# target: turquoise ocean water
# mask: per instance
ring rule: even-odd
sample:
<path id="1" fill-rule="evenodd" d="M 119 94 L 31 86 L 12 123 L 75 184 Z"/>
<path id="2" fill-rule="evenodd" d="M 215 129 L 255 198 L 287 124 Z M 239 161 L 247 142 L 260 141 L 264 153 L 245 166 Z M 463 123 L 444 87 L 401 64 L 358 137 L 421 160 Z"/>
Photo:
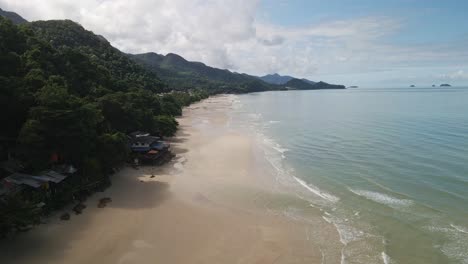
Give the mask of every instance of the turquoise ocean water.
<path id="1" fill-rule="evenodd" d="M 253 130 L 265 147 L 265 153 L 285 184 L 296 184 L 298 193 L 307 193 L 311 206 L 320 208 L 324 219 L 337 227 L 343 246 L 341 263 L 468 263 L 468 88 L 384 88 L 378 89 L 353 89 L 343 90 L 267 92 L 236 96 L 231 120 Z"/>

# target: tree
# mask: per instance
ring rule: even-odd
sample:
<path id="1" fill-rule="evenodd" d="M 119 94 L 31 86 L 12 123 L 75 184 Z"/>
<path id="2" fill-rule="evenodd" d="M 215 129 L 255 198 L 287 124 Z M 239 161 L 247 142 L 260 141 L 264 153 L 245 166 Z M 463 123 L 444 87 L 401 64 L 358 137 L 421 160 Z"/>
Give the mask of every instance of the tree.
<path id="1" fill-rule="evenodd" d="M 9 233 L 13 231 L 20 231 L 28 228 L 31 226 L 39 223 L 40 217 L 39 211 L 35 205 L 27 201 L 22 197 L 18 195 L 8 196 L 4 200 L 0 200 L 0 238 L 5 237 Z"/>
<path id="2" fill-rule="evenodd" d="M 162 97 L 162 103 L 161 101 L 162 107 L 162 113 L 166 115 L 178 116 L 182 115 L 182 106 L 178 104 L 178 103 L 174 96 L 172 95 L 166 95 Z"/>
<path id="3" fill-rule="evenodd" d="M 97 143 L 97 155 L 99 158 L 101 163 L 104 168 L 112 168 L 118 166 L 126 161 L 129 153 L 129 149 L 127 143 L 128 140 L 124 133 L 117 132 L 115 133 L 107 133 L 99 136 Z"/>
<path id="4" fill-rule="evenodd" d="M 155 131 L 154 129 L 155 134 L 158 134 L 162 136 L 174 136 L 177 130 L 178 124 L 178 123 L 173 116 L 161 115 L 160 116 L 156 116 L 154 119 L 155 123 Z"/>

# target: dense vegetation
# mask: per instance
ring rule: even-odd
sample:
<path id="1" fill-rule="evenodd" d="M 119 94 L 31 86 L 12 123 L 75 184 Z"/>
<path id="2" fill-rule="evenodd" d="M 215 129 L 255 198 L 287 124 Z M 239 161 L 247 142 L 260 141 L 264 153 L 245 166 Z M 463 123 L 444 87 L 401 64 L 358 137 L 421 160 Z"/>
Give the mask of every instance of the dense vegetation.
<path id="1" fill-rule="evenodd" d="M 45 21 L 16 26 L 9 21 L 0 18 L 0 52 L 0 97 L 3 128 L 0 132 L 2 137 L 14 140 L 16 153 L 28 166 L 29 170 L 36 171 L 48 166 L 48 160 L 52 152 L 57 152 L 66 160 L 74 164 L 82 165 L 84 157 L 104 158 L 96 156 L 102 137 L 124 134 L 136 130 L 145 130 L 157 134 L 169 136 L 176 131 L 176 123 L 173 116 L 180 114 L 182 105 L 176 94 L 159 95 L 166 88 L 155 74 L 147 71 L 132 61 L 124 54 L 110 46 L 108 42 L 70 21 Z M 109 144 L 123 144 L 123 140 L 110 141 L 106 140 Z M 200 98 L 195 95 L 194 100 Z"/>
<path id="2" fill-rule="evenodd" d="M 341 85 L 336 85 L 330 84 L 323 82 L 311 83 L 304 80 L 298 79 L 291 79 L 291 80 L 287 82 L 284 86 L 289 89 L 306 90 L 311 90 L 332 89 L 345 89 L 345 86 Z"/>
<path id="3" fill-rule="evenodd" d="M 79 168 L 82 179 L 77 181 L 80 185 L 103 176 L 109 169 L 124 162 L 127 157 L 127 133 L 137 130 L 146 131 L 163 136 L 172 136 L 178 127 L 174 116 L 180 115 L 182 107 L 207 96 L 204 91 L 197 91 L 168 93 L 165 84 L 152 72 L 146 70 L 112 46 L 102 37 L 93 34 L 72 21 L 45 21 L 16 25 L 9 20 L 0 17 L 0 121 L 2 125 L 0 132 L 0 160 L 5 160 L 9 156 L 20 160 L 25 166 L 25 171 L 33 174 L 49 167 L 51 154 L 57 154 L 63 162 L 72 164 Z M 37 219 L 29 216 L 25 209 L 31 206 L 20 199 L 11 198 L 0 206 L 0 211 L 3 217 L 0 221 L 0 232 L 12 227 L 25 226 L 19 219 L 28 223 Z M 11 213 L 12 208 L 18 208 L 15 214 Z M 23 215 L 28 215 L 28 222 L 24 219 Z"/>
<path id="4" fill-rule="evenodd" d="M 266 83 L 256 77 L 245 74 L 241 74 L 211 67 L 199 62 L 191 62 L 186 60 L 180 56 L 175 54 L 160 55 L 155 53 L 144 53 L 146 54 L 130 55 L 133 59 L 156 73 L 169 85 L 170 89 L 179 90 L 185 90 L 195 87 L 209 91 L 212 93 L 238 93 L 255 92 L 271 90 L 280 90 L 279 86 Z"/>

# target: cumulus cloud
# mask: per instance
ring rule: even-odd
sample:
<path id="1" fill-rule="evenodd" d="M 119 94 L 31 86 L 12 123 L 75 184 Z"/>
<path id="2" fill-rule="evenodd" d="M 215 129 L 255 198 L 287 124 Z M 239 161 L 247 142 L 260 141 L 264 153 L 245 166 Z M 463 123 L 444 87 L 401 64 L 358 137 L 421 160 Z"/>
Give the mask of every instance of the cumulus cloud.
<path id="1" fill-rule="evenodd" d="M 257 15 L 259 0 L 239 0 L 233 1 L 215 0 L 86 0 L 0 0 L 0 7 L 17 12 L 29 20 L 52 19 L 71 19 L 78 22 L 88 29 L 107 38 L 114 46 L 126 52 L 136 53 L 153 51 L 159 53 L 177 53 L 190 60 L 200 61 L 213 66 L 253 74 L 263 74 L 277 72 L 315 79 L 333 75 L 333 76 L 366 72 L 379 72 L 389 69 L 426 66 L 430 64 L 449 65 L 466 63 L 468 56 L 465 43 L 457 43 L 438 45 L 401 46 L 388 44 L 388 38 L 404 26 L 403 22 L 392 17 L 366 17 L 344 20 L 337 20 L 304 26 L 286 27 L 258 20 Z"/>
<path id="2" fill-rule="evenodd" d="M 221 67 L 232 67 L 233 62 L 228 56 L 226 44 L 231 44 L 255 38 L 254 17 L 258 1 L 246 0 L 229 1 L 215 0 L 190 0 L 136 0 L 132 1 L 122 0 L 82 0 L 78 1 L 70 0 L 1 0 L 0 5 L 6 9 L 18 12 L 29 20 L 48 19 L 71 19 L 78 22 L 88 29 L 104 36 L 115 46 L 127 52 L 137 52 L 154 51 L 163 53 L 174 52 L 189 58 L 203 61 Z"/>

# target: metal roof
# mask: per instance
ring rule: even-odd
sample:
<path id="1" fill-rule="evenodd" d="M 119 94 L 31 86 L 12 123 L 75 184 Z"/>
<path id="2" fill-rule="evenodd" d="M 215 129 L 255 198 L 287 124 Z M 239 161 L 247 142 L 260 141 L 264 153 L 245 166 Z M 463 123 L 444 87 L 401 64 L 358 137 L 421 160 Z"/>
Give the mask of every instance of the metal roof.
<path id="1" fill-rule="evenodd" d="M 38 176 L 36 176 L 25 174 L 19 173 L 15 173 L 5 178 L 4 180 L 8 182 L 13 183 L 20 185 L 22 184 L 27 185 L 34 188 L 38 188 L 42 185 L 48 181 L 44 179 L 42 179 Z"/>
<path id="2" fill-rule="evenodd" d="M 20 173 L 15 173 L 5 178 L 4 180 L 10 183 L 13 183 L 19 185 L 26 185 L 34 188 L 38 188 L 40 187 L 45 183 L 51 182 L 55 183 L 59 183 L 68 177 L 64 175 L 51 170 L 45 172 L 40 175 L 32 175 Z"/>

